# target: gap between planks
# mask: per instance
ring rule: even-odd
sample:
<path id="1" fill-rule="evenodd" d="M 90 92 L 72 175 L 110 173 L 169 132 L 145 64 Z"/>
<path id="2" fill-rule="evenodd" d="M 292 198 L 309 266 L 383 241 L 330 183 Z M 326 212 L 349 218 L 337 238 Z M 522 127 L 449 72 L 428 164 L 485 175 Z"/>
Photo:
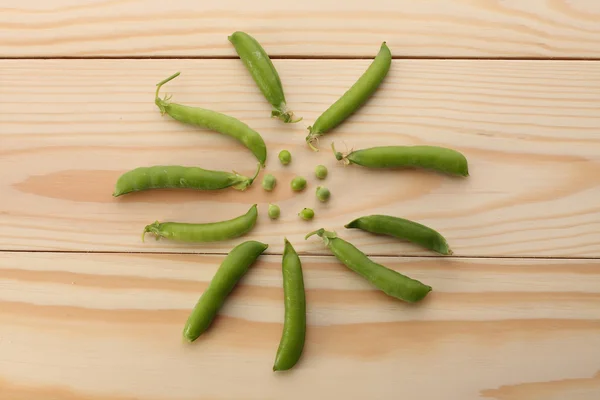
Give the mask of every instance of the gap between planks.
<path id="1" fill-rule="evenodd" d="M 561 256 L 557 257 L 537 256 L 476 256 L 478 255 L 461 256 L 451 255 L 453 256 L 421 255 L 402 255 L 368 254 L 369 258 L 408 259 L 457 259 L 466 260 L 489 259 L 495 259 L 499 260 L 504 259 L 541 260 L 600 260 L 600 257 L 579 257 Z M 225 256 L 229 253 L 223 252 L 185 252 L 163 251 L 92 251 L 70 250 L 32 250 L 10 249 L 0 249 L 0 254 L 5 253 L 27 253 L 50 254 L 124 254 L 147 255 L 194 255 L 217 256 Z M 327 253 L 308 253 L 298 252 L 298 255 L 305 257 L 334 257 L 334 255 Z M 282 256 L 282 252 L 265 252 L 261 255 L 278 256 Z"/>
<path id="2" fill-rule="evenodd" d="M 0 56 L 0 61 L 5 60 L 167 60 L 171 59 L 186 60 L 220 60 L 239 59 L 239 56 L 194 56 L 190 55 L 180 56 L 135 56 L 130 56 L 13 56 Z M 579 62 L 583 61 L 596 62 L 600 61 L 600 57 L 503 57 L 449 56 L 445 57 L 433 56 L 391 56 L 395 60 L 451 60 L 494 61 L 575 61 Z M 320 55 L 315 56 L 305 55 L 274 55 L 269 58 L 276 60 L 363 60 L 374 59 L 374 56 L 354 56 Z"/>

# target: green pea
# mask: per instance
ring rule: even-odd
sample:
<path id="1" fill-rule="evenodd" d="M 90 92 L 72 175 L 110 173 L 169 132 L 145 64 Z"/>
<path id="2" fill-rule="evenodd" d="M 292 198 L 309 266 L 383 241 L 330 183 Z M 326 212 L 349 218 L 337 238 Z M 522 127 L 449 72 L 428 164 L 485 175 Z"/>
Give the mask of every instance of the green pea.
<path id="1" fill-rule="evenodd" d="M 372 261 L 362 252 L 350 243 L 340 238 L 333 232 L 326 231 L 322 228 L 305 236 L 307 240 L 311 235 L 317 235 L 321 237 L 324 243 L 338 259 L 350 269 L 363 277 L 380 290 L 392 297 L 409 302 L 417 302 L 425 298 L 432 289 L 431 287 Z"/>
<path id="2" fill-rule="evenodd" d="M 328 173 L 328 172 L 327 168 L 323 165 L 318 165 L 315 169 L 315 174 L 318 179 L 324 179 L 327 177 Z"/>
<path id="3" fill-rule="evenodd" d="M 324 202 L 328 201 L 330 197 L 330 192 L 327 188 L 322 186 L 318 186 L 316 190 L 316 196 L 319 201 Z"/>
<path id="4" fill-rule="evenodd" d="M 162 115 L 167 114 L 178 121 L 212 130 L 229 136 L 234 138 L 246 146 L 260 162 L 262 166 L 265 166 L 267 155 L 267 149 L 264 141 L 260 134 L 252 129 L 247 125 L 239 120 L 230 116 L 213 111 L 197 107 L 192 107 L 169 102 L 170 96 L 166 96 L 163 100 L 159 96 L 160 88 L 169 81 L 177 77 L 180 73 L 178 72 L 173 75 L 165 79 L 157 84 L 155 99 L 155 103 L 158 107 Z"/>
<path id="5" fill-rule="evenodd" d="M 263 178 L 262 185 L 265 191 L 272 191 L 276 185 L 276 179 L 273 175 L 269 174 Z"/>
<path id="6" fill-rule="evenodd" d="M 115 197 L 134 192 L 156 189 L 175 188 L 182 189 L 213 190 L 224 189 L 230 187 L 242 191 L 252 184 L 261 168 L 259 164 L 256 174 L 251 178 L 235 173 L 207 170 L 196 167 L 172 166 L 164 166 L 160 165 L 149 167 L 142 167 L 134 169 L 123 174 L 119 177 L 116 183 L 113 195 Z"/>
<path id="7" fill-rule="evenodd" d="M 304 284 L 301 261 L 290 242 L 284 238 L 285 245 L 282 260 L 282 267 L 284 294 L 284 299 L 285 313 L 283 329 L 273 368 L 274 371 L 278 371 L 291 369 L 298 361 L 302 353 L 304 347 L 306 330 L 306 305 Z"/>
<path id="8" fill-rule="evenodd" d="M 313 125 L 308 127 L 309 134 L 305 139 L 310 148 L 317 151 L 313 143 L 318 142 L 319 137 L 336 127 L 365 103 L 368 99 L 377 89 L 387 74 L 391 66 L 392 56 L 390 51 L 385 42 L 383 42 L 377 55 L 369 67 L 350 89 L 333 104 L 317 119 Z"/>
<path id="9" fill-rule="evenodd" d="M 282 150 L 279 154 L 278 156 L 280 161 L 283 165 L 287 165 L 291 162 L 292 158 L 292 157 L 291 153 L 287 150 Z"/>
<path id="10" fill-rule="evenodd" d="M 280 216 L 280 207 L 274 204 L 269 204 L 268 210 L 268 214 L 269 218 L 274 219 L 278 219 Z"/>
<path id="11" fill-rule="evenodd" d="M 294 178 L 291 182 L 291 186 L 292 190 L 297 191 L 301 191 L 305 189 L 307 184 L 306 178 L 300 177 L 299 176 Z"/>
<path id="12" fill-rule="evenodd" d="M 336 152 L 332 142 L 332 148 L 337 159 L 342 161 L 346 164 L 355 164 L 370 168 L 420 168 L 434 170 L 444 173 L 468 177 L 468 162 L 465 156 L 459 152 L 448 148 L 433 146 L 383 146 L 354 151 L 344 155 L 340 152 Z"/>
<path id="13" fill-rule="evenodd" d="M 293 123 L 301 121 L 302 118 L 294 119 L 294 113 L 288 110 L 282 84 L 278 73 L 268 55 L 258 41 L 247 33 L 237 31 L 227 38 L 233 45 L 237 53 L 264 96 L 269 102 L 273 108 L 270 116 L 278 118 L 286 123 Z"/>
<path id="14" fill-rule="evenodd" d="M 405 219 L 391 216 L 381 215 L 371 215 L 357 218 L 344 226 L 349 229 L 355 228 L 368 232 L 377 234 L 386 235 L 410 241 L 443 255 L 452 255 L 453 253 L 444 237 L 436 231 L 424 225 Z"/>
<path id="15" fill-rule="evenodd" d="M 252 230 L 256 223 L 258 215 L 257 206 L 256 204 L 249 209 L 247 213 L 232 219 L 224 221 L 207 223 L 190 223 L 168 222 L 159 223 L 158 221 L 146 226 L 142 235 L 142 242 L 146 233 L 150 233 L 156 235 L 156 240 L 163 238 L 179 241 L 196 243 L 201 242 L 212 242 L 233 239 L 241 236 Z"/>
<path id="16" fill-rule="evenodd" d="M 228 295 L 257 259 L 268 247 L 268 245 L 257 241 L 246 241 L 233 248 L 228 254 L 213 277 L 210 283 L 197 302 L 188 319 L 183 330 L 183 336 L 187 341 L 192 342 L 205 332 L 211 324 L 214 318 L 223 305 Z"/>
<path id="17" fill-rule="evenodd" d="M 307 220 L 309 220 L 313 219 L 315 214 L 313 210 L 309 208 L 305 208 L 298 214 L 302 219 Z"/>

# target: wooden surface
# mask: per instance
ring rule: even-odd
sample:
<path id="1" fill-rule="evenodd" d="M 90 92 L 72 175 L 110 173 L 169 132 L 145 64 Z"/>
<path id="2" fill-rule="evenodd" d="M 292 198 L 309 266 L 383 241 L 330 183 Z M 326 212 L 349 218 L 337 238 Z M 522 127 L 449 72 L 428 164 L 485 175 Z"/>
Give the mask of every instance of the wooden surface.
<path id="1" fill-rule="evenodd" d="M 148 400 L 393 399 L 598 400 L 600 393 L 600 62 L 586 59 L 600 58 L 600 3 L 592 0 L 497 1 L 485 0 L 344 2 L 343 9 L 329 1 L 282 2 L 229 0 L 221 2 L 27 0 L 0 4 L 0 337 L 0 400 Z M 160 114 L 153 102 L 155 83 L 178 70 L 183 74 L 163 88 L 175 101 L 235 115 L 262 134 L 269 150 L 266 170 L 247 192 L 157 191 L 112 198 L 113 185 L 120 174 L 139 165 L 178 164 L 253 174 L 257 162 L 245 148 L 223 135 L 184 126 Z M 471 176 L 463 180 L 423 171 L 373 171 L 337 163 L 328 147 L 333 140 L 340 150 L 390 144 L 433 144 L 461 150 L 469 160 Z M 191 346 L 181 343 L 181 330 L 190 311 L 230 248 L 247 238 L 265 241 L 270 247 L 236 289 L 208 333 Z M 383 295 L 335 260 L 317 239 L 303 240 L 305 233 L 320 227 L 334 230 L 381 263 L 433 286 L 433 292 L 420 304 L 408 305 Z M 281 334 L 283 311 L 280 263 L 284 235 L 294 244 L 302 259 L 307 292 L 308 334 L 304 355 L 294 371 L 274 374 L 271 369 Z M 309 151 L 304 142 L 307 127 L 360 76 L 384 39 L 396 58 L 379 92 L 357 113 L 321 141 L 319 154 Z M 246 29 L 265 45 L 281 75 L 290 107 L 305 120 L 287 126 L 269 118 L 269 107 L 227 42 L 227 33 Z M 220 221 L 243 214 L 254 203 L 259 204 L 260 220 L 249 236 L 228 242 L 194 245 L 140 238 L 143 227 L 154 220 L 192 222 Z M 354 217 L 376 213 L 393 214 L 425 223 L 445 235 L 456 255 L 440 258 L 409 244 L 342 228 Z M 325 184 L 333 191 L 330 203 L 320 205 L 313 196 L 317 184 Z M 288 183 L 296 174 L 309 178 L 306 192 L 293 195 Z M 262 191 L 259 180 L 268 172 L 279 178 L 275 192 Z M 270 201 L 282 206 L 282 218 L 274 223 L 265 216 Z M 304 223 L 295 215 L 305 206 L 315 207 L 316 220 Z M 312 172 L 319 162 L 330 168 L 326 182 L 316 181 Z M 284 147 L 293 153 L 293 164 L 283 168 L 276 157 Z"/>
<path id="2" fill-rule="evenodd" d="M 61 56 L 77 57 L 86 56 L 185 56 L 210 57 L 236 55 L 227 40 L 227 36 L 237 30 L 250 31 L 259 36 L 270 54 L 277 56 L 314 56 L 371 57 L 377 52 L 379 42 L 387 40 L 394 55 L 412 57 L 537 57 L 600 58 L 600 2 L 592 0 L 346 0 L 341 7 L 337 0 L 282 1 L 276 0 L 249 1 L 245 0 L 200 1 L 196 0 L 19 0 L 5 0 L 0 6 L 0 54 L 12 57 Z"/>
<path id="3" fill-rule="evenodd" d="M 381 91 L 345 125 L 321 139 L 320 153 L 310 152 L 305 143 L 306 127 L 352 83 L 370 61 L 366 60 L 275 60 L 286 86 L 290 106 L 306 120 L 288 127 L 268 117 L 269 108 L 238 60 L 43 60 L 5 61 L 1 64 L 6 83 L 0 87 L 3 148 L 0 169 L 11 172 L 0 177 L 4 208 L 0 223 L 11 228 L 11 234 L 0 236 L 0 247 L 5 250 L 223 252 L 242 240 L 194 246 L 139 238 L 144 226 L 157 220 L 190 222 L 228 219 L 246 212 L 256 202 L 263 218 L 270 201 L 282 206 L 282 218 L 274 224 L 262 218 L 251 236 L 271 244 L 269 252 L 282 252 L 282 236 L 287 236 L 300 250 L 321 255 L 326 251 L 318 241 L 304 242 L 304 234 L 320 227 L 337 230 L 372 255 L 429 254 L 414 246 L 343 229 L 343 225 L 359 215 L 375 213 L 397 214 L 433 226 L 445 235 L 458 256 L 531 256 L 596 257 L 600 255 L 600 187 L 597 180 L 600 173 L 600 72 L 595 63 L 566 61 L 547 63 L 543 61 L 466 61 L 396 60 Z M 134 167 L 161 164 L 197 165 L 208 169 L 237 170 L 251 175 L 257 166 L 251 153 L 226 136 L 189 127 L 162 116 L 152 100 L 156 82 L 180 69 L 183 74 L 165 88 L 174 100 L 226 112 L 245 121 L 264 136 L 269 150 L 267 171 L 279 179 L 275 192 L 267 193 L 257 184 L 245 192 L 227 190 L 217 193 L 148 192 L 115 199 L 111 196 L 117 176 Z M 427 144 L 447 146 L 463 151 L 469 159 L 471 176 L 463 180 L 425 172 L 382 172 L 338 164 L 329 147 L 332 140 L 341 148 L 393 144 Z M 331 175 L 325 182 L 332 192 L 331 202 L 319 205 L 313 193 L 319 183 L 312 171 L 319 162 L 328 166 Z M 295 174 L 306 176 L 310 184 L 304 193 L 295 196 L 288 184 Z M 315 207 L 317 218 L 309 223 L 299 221 L 297 213 L 305 206 Z M 280 165 L 276 154 L 285 147 L 293 152 L 294 160 L 287 168 Z"/>
<path id="4" fill-rule="evenodd" d="M 397 393 L 410 393 L 418 399 L 593 399 L 600 391 L 599 367 L 600 351 L 600 270 L 596 261 L 403 258 L 373 258 L 397 270 L 433 285 L 435 291 L 417 307 L 401 303 L 373 290 L 368 284 L 329 257 L 303 257 L 309 326 L 305 354 L 295 370 L 277 375 L 270 370 L 279 341 L 283 313 L 280 256 L 264 256 L 244 278 L 208 334 L 192 345 L 182 344 L 180 332 L 190 310 L 224 256 L 117 254 L 0 253 L 1 389 L 5 399 L 210 399 L 397 398 Z"/>

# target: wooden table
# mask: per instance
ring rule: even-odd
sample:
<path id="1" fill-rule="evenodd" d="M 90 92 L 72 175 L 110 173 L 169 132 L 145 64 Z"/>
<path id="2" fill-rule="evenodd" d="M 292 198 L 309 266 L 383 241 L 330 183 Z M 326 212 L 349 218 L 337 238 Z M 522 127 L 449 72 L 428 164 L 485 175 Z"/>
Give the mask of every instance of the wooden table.
<path id="1" fill-rule="evenodd" d="M 305 1 L 92 0 L 5 0 L 0 7 L 0 350 L 0 400 L 57 400 L 402 399 L 590 400 L 600 398 L 600 3 L 595 0 L 437 0 Z M 210 108 L 240 118 L 262 134 L 269 148 L 267 171 L 278 178 L 277 190 L 267 194 L 258 183 L 245 192 L 151 192 L 114 199 L 111 195 L 117 177 L 127 169 L 157 164 L 179 164 L 252 173 L 256 162 L 248 151 L 227 137 L 182 125 L 160 114 L 153 102 L 155 83 L 179 70 L 183 74 L 164 88 L 177 102 Z M 342 149 L 391 144 L 447 146 L 462 151 L 469 158 L 471 177 L 461 180 L 421 171 L 376 172 L 337 163 L 328 147 L 332 140 Z M 208 333 L 192 345 L 182 344 L 181 330 L 190 310 L 230 248 L 248 238 L 264 241 L 271 246 L 236 289 Z M 411 306 L 383 295 L 331 257 L 318 239 L 303 241 L 304 234 L 319 227 L 334 229 L 382 264 L 430 284 L 435 289 L 423 303 Z M 283 325 L 281 254 L 284 235 L 301 254 L 305 276 L 309 325 L 304 356 L 295 369 L 284 374 L 270 371 Z M 321 142 L 321 152 L 310 152 L 304 142 L 307 127 L 361 75 L 385 39 L 396 57 L 382 87 L 363 108 Z M 269 107 L 226 39 L 236 29 L 252 33 L 273 57 L 292 109 L 305 120 L 289 127 L 269 118 Z M 158 219 L 194 222 L 218 221 L 242 214 L 257 202 L 261 220 L 247 237 L 226 242 L 193 246 L 164 241 L 140 241 L 142 226 Z M 342 228 L 353 217 L 376 213 L 399 215 L 432 226 L 447 237 L 456 255 L 440 258 L 413 245 Z M 313 170 L 320 162 L 329 168 L 330 203 L 317 205 Z M 300 195 L 290 192 L 289 181 L 296 174 L 309 177 L 309 188 Z M 281 205 L 282 219 L 272 222 L 265 216 L 269 201 Z M 313 222 L 302 222 L 296 215 L 305 206 L 315 207 L 317 215 Z M 295 157 L 289 167 L 280 166 L 276 154 L 285 147 Z"/>

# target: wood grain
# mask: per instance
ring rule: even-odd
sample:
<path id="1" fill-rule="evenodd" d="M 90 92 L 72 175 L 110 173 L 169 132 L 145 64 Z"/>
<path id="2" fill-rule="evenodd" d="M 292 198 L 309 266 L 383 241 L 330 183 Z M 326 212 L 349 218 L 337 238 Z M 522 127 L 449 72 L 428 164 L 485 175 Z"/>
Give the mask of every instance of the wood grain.
<path id="1" fill-rule="evenodd" d="M 169 2 L 158 0 L 24 0 L 3 2 L 0 8 L 0 57 L 161 56 L 235 56 L 226 36 L 239 29 L 255 35 L 273 56 L 350 57 L 373 57 L 380 42 L 387 40 L 395 56 L 454 57 L 600 57 L 600 3 L 594 0 L 530 0 L 526 1 L 460 0 L 430 0 L 424 1 L 398 0 L 346 1 L 341 8 L 336 0 L 314 0 L 297 2 L 226 0 L 217 2 L 190 0 L 174 0 Z"/>
<path id="2" fill-rule="evenodd" d="M 262 256 L 236 288 L 208 333 L 190 346 L 181 343 L 181 330 L 191 308 L 213 275 L 224 256 L 122 254 L 0 253 L 0 399 L 105 400 L 144 399 L 152 400 L 317 398 L 391 399 L 401 392 L 418 394 L 418 399 L 596 399 L 600 393 L 600 262 L 596 260 L 521 260 L 495 259 L 375 258 L 378 262 L 430 284 L 435 289 L 421 304 L 410 305 L 387 297 L 330 257 L 302 257 L 307 295 L 308 330 L 306 350 L 295 371 L 275 375 L 271 370 L 282 327 L 283 313 L 280 256 Z"/>
<path id="3" fill-rule="evenodd" d="M 305 145 L 306 128 L 359 77 L 369 60 L 276 60 L 291 106 L 305 121 L 289 126 L 269 118 L 269 106 L 237 60 L 7 60 L 0 62 L 0 171 L 0 222 L 7 233 L 0 235 L 1 250 L 180 252 L 223 253 L 247 237 L 235 241 L 198 245 L 139 239 L 143 226 L 154 221 L 208 222 L 228 219 L 245 213 L 252 204 L 259 203 L 260 221 L 249 237 L 270 243 L 270 253 L 280 253 L 285 235 L 304 253 L 327 254 L 318 240 L 301 240 L 306 233 L 320 227 L 337 230 L 367 253 L 377 255 L 429 255 L 416 246 L 341 228 L 355 217 L 375 213 L 397 215 L 429 225 L 446 236 L 457 256 L 512 256 L 596 257 L 600 256 L 600 188 L 597 177 L 600 172 L 600 73 L 595 63 L 566 61 L 468 61 L 396 60 L 380 91 L 355 115 L 321 141 L 321 151 L 313 154 Z M 263 135 L 269 150 L 266 173 L 273 173 L 280 182 L 273 193 L 263 191 L 258 182 L 245 192 L 226 190 L 216 192 L 156 191 L 115 198 L 111 196 L 118 175 L 134 167 L 161 164 L 195 165 L 210 169 L 253 173 L 257 162 L 243 146 L 224 136 L 183 125 L 161 115 L 153 102 L 155 83 L 178 69 L 183 75 L 166 86 L 174 101 L 213 109 L 238 117 Z M 471 177 L 462 180 L 422 171 L 372 171 L 356 166 L 344 167 L 337 162 L 328 148 L 332 140 L 342 149 L 391 144 L 425 144 L 447 146 L 463 152 L 469 158 Z M 319 182 L 313 175 L 314 167 L 323 162 L 331 172 L 325 183 L 333 193 L 330 203 L 320 205 L 313 194 Z M 288 187 L 294 175 L 303 175 L 310 181 L 306 192 L 296 195 Z M 272 223 L 265 215 L 269 201 L 281 205 L 282 219 Z M 295 156 L 291 166 L 282 167 L 275 156 L 285 147 Z M 311 222 L 301 221 L 296 214 L 304 207 L 314 207 L 318 216 Z"/>

